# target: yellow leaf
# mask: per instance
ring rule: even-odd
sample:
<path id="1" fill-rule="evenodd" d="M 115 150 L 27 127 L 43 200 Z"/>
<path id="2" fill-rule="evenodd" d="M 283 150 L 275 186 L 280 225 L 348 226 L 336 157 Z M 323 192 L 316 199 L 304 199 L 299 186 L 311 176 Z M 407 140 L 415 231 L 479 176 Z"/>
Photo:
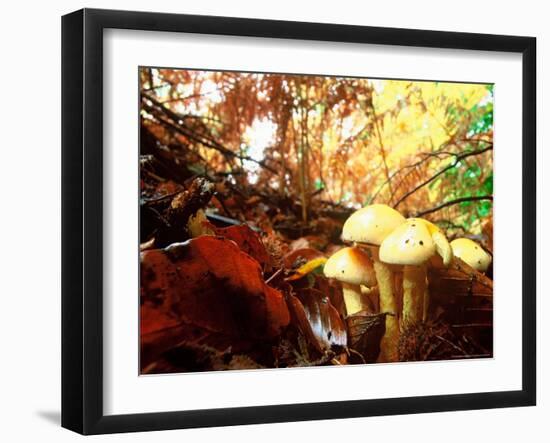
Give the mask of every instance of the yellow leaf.
<path id="1" fill-rule="evenodd" d="M 324 265 L 328 259 L 324 257 L 319 257 L 309 261 L 303 265 L 298 268 L 294 274 L 290 276 L 285 279 L 287 281 L 292 281 L 297 280 L 312 272 L 317 268 Z"/>

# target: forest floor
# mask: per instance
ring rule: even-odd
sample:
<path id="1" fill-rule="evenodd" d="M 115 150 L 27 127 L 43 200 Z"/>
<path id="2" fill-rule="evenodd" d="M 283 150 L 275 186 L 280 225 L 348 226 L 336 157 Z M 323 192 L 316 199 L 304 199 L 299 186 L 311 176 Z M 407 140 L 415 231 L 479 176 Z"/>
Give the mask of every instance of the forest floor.
<path id="1" fill-rule="evenodd" d="M 364 310 L 347 316 L 340 283 L 324 277 L 323 266 L 327 258 L 344 246 L 340 238 L 343 223 L 353 210 L 313 197 L 305 210 L 299 197 L 280 193 L 240 180 L 182 167 L 181 150 L 166 149 L 142 124 L 141 139 L 141 191 L 140 208 L 141 230 L 141 373 L 157 373 L 325 365 L 362 364 L 380 362 L 380 341 L 384 334 L 386 315 L 399 315 L 402 304 L 402 273 L 396 268 L 394 286 L 398 308 L 398 313 L 380 312 L 377 288 L 364 291 Z M 429 266 L 428 277 L 431 302 L 426 321 L 407 327 L 402 325 L 398 347 L 398 361 L 436 360 L 492 357 L 492 279 L 455 258 L 448 268 L 435 261 Z"/>

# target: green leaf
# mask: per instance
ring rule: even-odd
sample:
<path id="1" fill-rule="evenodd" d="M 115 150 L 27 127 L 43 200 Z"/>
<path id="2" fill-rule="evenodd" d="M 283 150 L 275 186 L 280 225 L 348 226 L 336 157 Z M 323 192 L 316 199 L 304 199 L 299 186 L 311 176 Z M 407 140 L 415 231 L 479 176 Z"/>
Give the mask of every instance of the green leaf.
<path id="1" fill-rule="evenodd" d="M 492 202 L 490 201 L 480 201 L 477 208 L 477 212 L 479 216 L 484 217 L 488 216 L 491 214 L 492 208 Z"/>
<path id="2" fill-rule="evenodd" d="M 491 173 L 484 181 L 482 185 L 482 189 L 483 189 L 485 195 L 492 195 L 493 193 L 493 174 Z"/>
<path id="3" fill-rule="evenodd" d="M 472 122 L 469 128 L 469 133 L 473 135 L 487 132 L 491 130 L 493 126 L 493 107 L 492 103 L 490 103 L 479 109 L 483 110 L 483 112 L 478 119 Z M 477 106 L 472 107 L 472 111 L 477 111 Z"/>

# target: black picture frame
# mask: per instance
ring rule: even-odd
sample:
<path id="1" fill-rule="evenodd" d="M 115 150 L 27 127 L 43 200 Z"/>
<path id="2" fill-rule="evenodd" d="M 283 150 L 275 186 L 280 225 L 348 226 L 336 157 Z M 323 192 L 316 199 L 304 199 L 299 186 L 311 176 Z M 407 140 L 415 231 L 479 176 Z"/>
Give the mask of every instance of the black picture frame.
<path id="1" fill-rule="evenodd" d="M 62 426 L 83 434 L 93 434 L 326 419 L 525 406 L 536 404 L 536 99 L 536 38 L 524 37 L 401 29 L 204 16 L 84 9 L 64 16 L 62 20 Z M 314 403 L 118 415 L 103 415 L 102 275 L 103 257 L 103 147 L 103 97 L 103 31 L 107 28 L 291 39 L 507 52 L 521 54 L 523 69 L 522 127 L 523 239 L 522 290 L 522 390 L 510 391 Z"/>

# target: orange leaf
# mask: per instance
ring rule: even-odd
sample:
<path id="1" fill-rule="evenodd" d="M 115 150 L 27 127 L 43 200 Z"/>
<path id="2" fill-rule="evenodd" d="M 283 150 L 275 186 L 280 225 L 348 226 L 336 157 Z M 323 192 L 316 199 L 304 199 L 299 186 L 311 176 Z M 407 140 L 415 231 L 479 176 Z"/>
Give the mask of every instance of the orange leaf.
<path id="1" fill-rule="evenodd" d="M 240 249 L 248 254 L 261 264 L 263 267 L 271 265 L 271 259 L 265 247 L 258 234 L 247 225 L 243 224 L 238 226 L 232 226 L 224 228 L 215 228 L 217 235 L 222 236 L 235 242 L 240 248 Z"/>
<path id="2" fill-rule="evenodd" d="M 141 256 L 141 336 L 173 328 L 183 323 L 235 338 L 245 338 L 251 340 L 264 340 L 276 337 L 289 322 L 289 313 L 282 294 L 265 284 L 259 264 L 247 254 L 241 251 L 234 242 L 223 238 L 210 236 L 201 236 L 183 243 L 174 244 L 164 249 L 144 251 Z"/>

